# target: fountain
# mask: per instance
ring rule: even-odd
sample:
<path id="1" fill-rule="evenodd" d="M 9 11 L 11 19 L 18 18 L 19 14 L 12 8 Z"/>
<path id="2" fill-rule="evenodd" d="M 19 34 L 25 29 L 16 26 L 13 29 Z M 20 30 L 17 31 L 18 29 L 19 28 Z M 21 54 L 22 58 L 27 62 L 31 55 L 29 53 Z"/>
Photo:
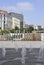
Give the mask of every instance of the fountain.
<path id="1" fill-rule="evenodd" d="M 22 47 L 22 53 L 21 51 L 22 56 L 21 61 L 23 65 L 25 65 L 25 60 L 26 52 L 26 48 L 24 44 Z"/>
<path id="2" fill-rule="evenodd" d="M 43 58 L 43 52 L 44 48 L 42 47 L 40 47 L 39 56 L 39 58 Z"/>
<path id="3" fill-rule="evenodd" d="M 16 44 L 14 44 L 14 49 L 15 47 L 16 52 L 18 52 L 18 45 Z"/>
<path id="4" fill-rule="evenodd" d="M 44 57 L 44 45 L 43 43 L 40 47 L 38 59 L 37 60 L 41 62 L 43 62 L 44 60 L 43 61 Z"/>
<path id="5" fill-rule="evenodd" d="M 6 52 L 5 48 L 2 48 L 2 56 L 5 57 L 6 53 Z"/>
<path id="6" fill-rule="evenodd" d="M 13 56 L 13 58 L 11 57 L 10 59 L 7 58 L 7 60 L 6 61 L 7 61 L 7 65 L 10 65 L 13 64 L 16 65 L 17 62 L 17 65 L 44 65 L 44 43 L 41 44 L 41 43 L 39 47 L 36 47 L 34 46 L 35 44 L 33 45 L 32 43 L 30 43 L 30 46 L 27 44 L 26 43 L 22 43 L 22 47 L 20 48 L 16 42 L 11 43 L 13 44 L 13 47 L 14 49 L 12 49 L 12 51 L 10 50 L 9 51 L 6 51 L 6 49 L 5 49 L 6 47 L 2 47 L 2 55 L 3 55 L 3 58 L 5 60 L 5 55 L 6 55 L 6 52 L 7 52 L 8 55 L 8 52 L 11 54 L 12 53 L 13 55 L 10 56 Z M 4 61 L 5 62 L 5 64 L 4 63 L 2 65 L 6 65 L 6 62 Z M 28 45 L 28 47 L 26 47 Z M 14 51 L 15 53 L 13 53 Z M 16 55 L 14 56 L 14 55 Z M 20 44 L 19 45 L 20 45 Z M 12 59 L 11 58 L 12 58 Z"/>
<path id="7" fill-rule="evenodd" d="M 30 46 L 29 51 L 31 55 L 32 53 L 32 46 L 30 42 Z"/>

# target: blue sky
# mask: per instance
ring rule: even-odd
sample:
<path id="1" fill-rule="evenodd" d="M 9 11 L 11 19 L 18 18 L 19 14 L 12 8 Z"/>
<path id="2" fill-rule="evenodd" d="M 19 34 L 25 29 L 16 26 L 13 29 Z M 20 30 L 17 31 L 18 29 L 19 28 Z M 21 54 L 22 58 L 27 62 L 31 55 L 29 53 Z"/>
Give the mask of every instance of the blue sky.
<path id="1" fill-rule="evenodd" d="M 44 26 L 44 0 L 0 0 L 0 9 L 9 11 L 10 13 L 11 11 L 14 12 L 20 13 L 24 15 L 24 19 L 26 23 L 36 25 L 40 25 Z"/>

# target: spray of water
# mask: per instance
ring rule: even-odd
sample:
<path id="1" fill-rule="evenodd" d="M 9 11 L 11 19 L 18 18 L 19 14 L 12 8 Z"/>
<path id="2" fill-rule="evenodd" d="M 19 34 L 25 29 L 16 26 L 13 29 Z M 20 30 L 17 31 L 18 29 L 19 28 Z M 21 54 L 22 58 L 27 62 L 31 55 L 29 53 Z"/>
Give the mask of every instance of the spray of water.
<path id="1" fill-rule="evenodd" d="M 26 52 L 26 48 L 23 44 L 22 49 L 22 53 L 21 51 L 22 57 L 21 61 L 23 65 L 25 65 L 25 60 Z"/>
<path id="2" fill-rule="evenodd" d="M 16 44 L 14 44 L 14 48 L 16 49 L 16 52 L 18 52 L 18 45 Z"/>
<path id="3" fill-rule="evenodd" d="M 6 52 L 5 48 L 2 48 L 2 56 L 5 57 L 6 53 Z"/>
<path id="4" fill-rule="evenodd" d="M 43 58 L 43 52 L 44 48 L 42 47 L 41 46 L 39 53 L 39 58 Z"/>
<path id="5" fill-rule="evenodd" d="M 32 46 L 30 42 L 30 46 L 29 51 L 31 54 L 32 50 Z"/>
<path id="6" fill-rule="evenodd" d="M 44 48 L 44 44 L 43 43 L 40 47 L 38 59 L 39 60 L 43 59 L 43 55 L 44 57 L 43 52 Z"/>

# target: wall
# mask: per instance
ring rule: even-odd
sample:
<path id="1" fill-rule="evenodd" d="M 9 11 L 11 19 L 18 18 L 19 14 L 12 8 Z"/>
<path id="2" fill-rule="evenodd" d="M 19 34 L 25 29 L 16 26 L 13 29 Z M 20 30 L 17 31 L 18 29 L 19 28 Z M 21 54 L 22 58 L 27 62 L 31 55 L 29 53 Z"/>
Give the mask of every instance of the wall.
<path id="1" fill-rule="evenodd" d="M 41 34 L 37 33 L 25 33 L 24 35 L 24 39 L 21 40 L 30 41 L 41 41 Z"/>
<path id="2" fill-rule="evenodd" d="M 12 17 L 12 27 L 14 30 L 16 25 L 19 29 L 20 27 L 20 20 L 14 17 Z"/>
<path id="3" fill-rule="evenodd" d="M 44 41 L 44 33 L 41 33 L 41 41 Z"/>
<path id="4" fill-rule="evenodd" d="M 22 46 L 26 47 L 27 48 L 41 48 L 39 47 L 44 46 L 44 42 L 42 41 L 0 41 L 0 48 L 15 48 L 16 45 L 18 48 L 22 48 Z"/>

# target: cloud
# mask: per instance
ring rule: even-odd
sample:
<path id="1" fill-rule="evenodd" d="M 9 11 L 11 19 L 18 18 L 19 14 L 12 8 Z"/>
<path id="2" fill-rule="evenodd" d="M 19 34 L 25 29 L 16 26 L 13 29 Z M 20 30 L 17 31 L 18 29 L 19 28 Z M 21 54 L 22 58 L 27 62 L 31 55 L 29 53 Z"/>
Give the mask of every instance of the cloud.
<path id="1" fill-rule="evenodd" d="M 2 10 L 12 11 L 13 9 L 13 11 L 17 9 L 13 6 L 4 6 L 0 7 L 1 11 Z"/>
<path id="2" fill-rule="evenodd" d="M 6 10 L 9 11 L 31 11 L 35 9 L 33 4 L 29 2 L 18 2 L 18 4 L 17 2 L 15 6 L 6 6 L 0 7 L 0 9 Z"/>
<path id="3" fill-rule="evenodd" d="M 16 6 L 19 10 L 33 10 L 34 8 L 33 4 L 29 2 L 19 2 L 21 3 L 17 3 Z"/>

